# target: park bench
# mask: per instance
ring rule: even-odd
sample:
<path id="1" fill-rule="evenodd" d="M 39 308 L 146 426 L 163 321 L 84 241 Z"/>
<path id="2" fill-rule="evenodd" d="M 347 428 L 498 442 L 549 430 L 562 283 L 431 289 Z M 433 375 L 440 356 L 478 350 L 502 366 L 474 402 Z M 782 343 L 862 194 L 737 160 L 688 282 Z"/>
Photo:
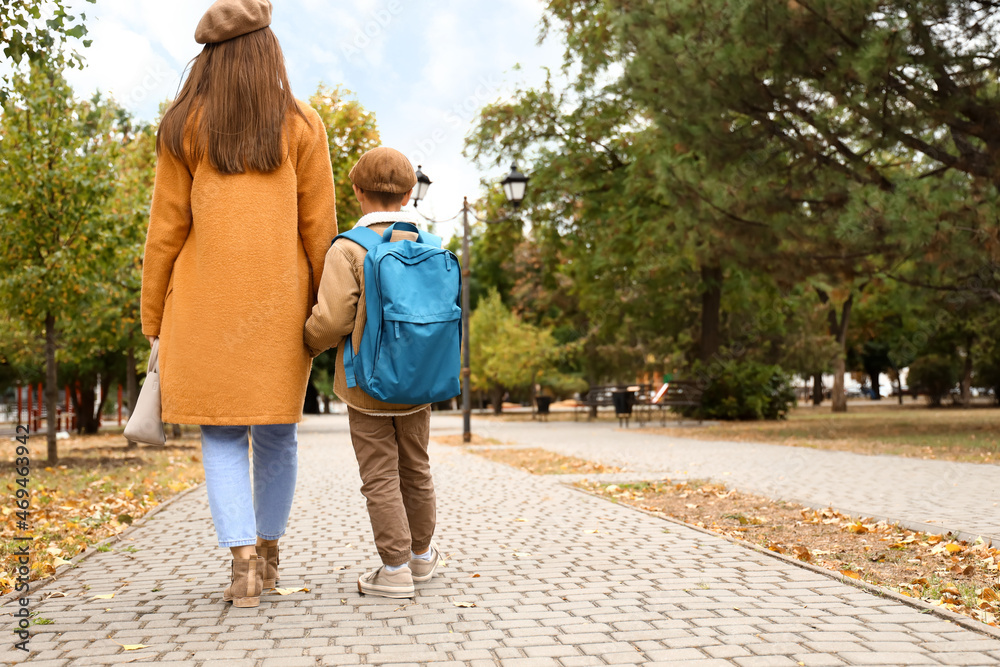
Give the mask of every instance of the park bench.
<path id="1" fill-rule="evenodd" d="M 580 399 L 574 412 L 574 420 L 578 419 L 581 409 L 587 411 L 589 420 L 596 418 L 598 409 L 602 407 L 614 407 L 620 424 L 627 428 L 633 415 L 641 427 L 647 422 L 652 422 L 657 411 L 661 425 L 666 426 L 666 409 L 673 407 L 694 407 L 700 405 L 702 390 L 695 381 L 675 380 L 658 389 L 649 384 L 592 386 Z"/>
<path id="2" fill-rule="evenodd" d="M 653 422 L 654 411 L 658 411 L 659 420 L 662 426 L 666 426 L 666 410 L 673 407 L 696 407 L 701 405 L 703 390 L 699 384 L 693 381 L 681 380 L 673 380 L 657 391 L 638 395 L 636 403 L 636 417 L 641 427 L 644 422 Z"/>

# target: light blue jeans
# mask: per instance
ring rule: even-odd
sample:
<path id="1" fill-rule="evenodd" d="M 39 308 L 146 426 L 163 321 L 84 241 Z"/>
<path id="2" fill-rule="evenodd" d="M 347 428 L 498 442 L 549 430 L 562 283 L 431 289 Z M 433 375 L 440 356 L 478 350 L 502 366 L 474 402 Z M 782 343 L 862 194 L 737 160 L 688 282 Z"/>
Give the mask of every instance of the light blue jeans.
<path id="1" fill-rule="evenodd" d="M 220 547 L 226 548 L 256 544 L 256 538 L 275 540 L 284 535 L 292 503 L 297 475 L 297 424 L 252 426 L 202 426 L 202 453 L 210 508 Z M 251 493 L 250 462 L 249 452 L 251 440 L 253 452 L 253 480 Z"/>

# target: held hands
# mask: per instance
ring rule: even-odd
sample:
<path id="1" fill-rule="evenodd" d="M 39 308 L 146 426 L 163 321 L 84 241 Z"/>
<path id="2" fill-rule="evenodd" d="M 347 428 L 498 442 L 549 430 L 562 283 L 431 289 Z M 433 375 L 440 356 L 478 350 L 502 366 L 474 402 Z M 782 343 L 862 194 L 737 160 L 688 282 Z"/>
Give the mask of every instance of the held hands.
<path id="1" fill-rule="evenodd" d="M 151 347 L 155 341 L 156 341 L 158 337 L 156 336 L 146 336 L 147 339 L 150 345 Z"/>

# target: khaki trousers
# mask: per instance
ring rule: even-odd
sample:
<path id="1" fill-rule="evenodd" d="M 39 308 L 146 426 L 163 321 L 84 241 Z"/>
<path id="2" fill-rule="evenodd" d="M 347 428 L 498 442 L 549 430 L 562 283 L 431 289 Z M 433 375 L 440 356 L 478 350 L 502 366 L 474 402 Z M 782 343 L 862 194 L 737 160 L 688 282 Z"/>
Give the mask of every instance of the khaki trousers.
<path id="1" fill-rule="evenodd" d="M 427 450 L 431 410 L 429 406 L 412 415 L 391 417 L 372 416 L 348 407 L 351 436 L 359 466 L 362 483 L 361 491 L 365 497 L 378 553 L 385 565 L 398 566 L 410 561 L 411 553 L 424 553 L 430 546 L 436 523 L 436 503 Z"/>

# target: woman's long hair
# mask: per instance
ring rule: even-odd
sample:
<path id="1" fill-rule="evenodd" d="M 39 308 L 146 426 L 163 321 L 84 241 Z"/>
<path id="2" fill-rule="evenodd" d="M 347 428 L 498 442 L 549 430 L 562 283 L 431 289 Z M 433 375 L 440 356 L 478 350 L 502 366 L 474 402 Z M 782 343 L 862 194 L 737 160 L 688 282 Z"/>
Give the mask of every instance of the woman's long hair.
<path id="1" fill-rule="evenodd" d="M 200 160 L 206 150 L 211 164 L 222 174 L 240 174 L 249 171 L 272 172 L 282 164 L 285 157 L 282 144 L 286 115 L 291 112 L 297 113 L 308 122 L 291 92 L 280 43 L 269 27 L 224 42 L 206 45 L 203 51 L 191 62 L 189 74 L 179 95 L 162 119 L 157 137 L 157 152 L 165 148 L 181 159 Z M 185 138 L 189 119 L 198 124 L 190 145 L 185 149 Z"/>

